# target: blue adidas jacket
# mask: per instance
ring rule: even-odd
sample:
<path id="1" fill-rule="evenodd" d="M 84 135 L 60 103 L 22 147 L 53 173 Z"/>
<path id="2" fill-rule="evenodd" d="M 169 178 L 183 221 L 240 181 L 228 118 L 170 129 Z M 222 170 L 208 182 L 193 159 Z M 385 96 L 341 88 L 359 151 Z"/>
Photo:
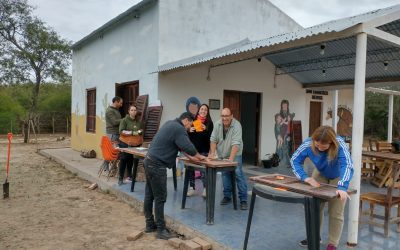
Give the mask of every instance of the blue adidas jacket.
<path id="1" fill-rule="evenodd" d="M 304 161 L 308 156 L 321 174 L 323 176 L 329 179 L 334 179 L 340 176 L 340 180 L 338 183 L 338 189 L 342 190 L 347 191 L 348 187 L 354 171 L 353 169 L 353 165 L 349 150 L 343 139 L 341 137 L 337 137 L 338 143 L 339 141 L 339 146 L 337 158 L 330 161 L 328 159 L 327 152 L 320 152 L 316 155 L 312 152 L 311 143 L 312 143 L 311 138 L 306 139 L 295 152 L 292 157 L 290 162 L 291 162 L 292 169 L 297 178 L 303 181 L 309 177 L 303 168 Z"/>

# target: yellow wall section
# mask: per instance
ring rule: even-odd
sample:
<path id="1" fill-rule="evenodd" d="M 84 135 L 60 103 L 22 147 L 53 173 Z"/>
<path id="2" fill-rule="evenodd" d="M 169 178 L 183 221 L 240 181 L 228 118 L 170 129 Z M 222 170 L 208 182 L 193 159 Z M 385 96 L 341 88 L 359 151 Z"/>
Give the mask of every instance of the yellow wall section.
<path id="1" fill-rule="evenodd" d="M 74 113 L 72 113 L 71 118 L 71 145 L 72 149 L 79 151 L 84 150 L 94 149 L 98 158 L 103 159 L 100 147 L 101 138 L 104 134 L 102 128 L 105 127 L 105 122 L 100 118 L 96 115 L 96 133 L 92 133 L 86 132 L 86 116 L 82 115 L 77 115 Z"/>

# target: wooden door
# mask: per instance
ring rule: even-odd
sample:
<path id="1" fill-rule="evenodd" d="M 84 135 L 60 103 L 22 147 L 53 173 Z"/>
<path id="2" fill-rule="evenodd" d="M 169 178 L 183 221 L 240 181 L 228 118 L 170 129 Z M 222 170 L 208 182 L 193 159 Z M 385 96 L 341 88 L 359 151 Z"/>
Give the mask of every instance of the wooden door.
<path id="1" fill-rule="evenodd" d="M 136 103 L 136 98 L 138 97 L 139 93 L 139 83 L 140 82 L 136 81 L 134 82 L 130 82 L 118 84 L 116 84 L 116 95 L 121 97 L 123 100 L 123 105 L 121 109 L 120 108 L 121 116 L 124 117 L 127 113 L 128 115 L 128 110 L 129 106 Z"/>
<path id="2" fill-rule="evenodd" d="M 301 144 L 303 140 L 302 135 L 302 128 L 301 121 L 299 120 L 294 120 L 290 122 L 291 130 L 292 131 L 291 133 L 292 141 L 291 154 L 293 154 Z"/>
<path id="3" fill-rule="evenodd" d="M 241 114 L 240 113 L 240 93 L 241 92 L 237 91 L 224 90 L 223 108 L 229 108 L 231 111 L 233 115 L 233 117 L 239 121 L 240 121 Z"/>
<path id="4" fill-rule="evenodd" d="M 317 128 L 321 126 L 322 116 L 322 102 L 310 102 L 309 124 L 309 133 L 310 137 L 311 135 Z"/>

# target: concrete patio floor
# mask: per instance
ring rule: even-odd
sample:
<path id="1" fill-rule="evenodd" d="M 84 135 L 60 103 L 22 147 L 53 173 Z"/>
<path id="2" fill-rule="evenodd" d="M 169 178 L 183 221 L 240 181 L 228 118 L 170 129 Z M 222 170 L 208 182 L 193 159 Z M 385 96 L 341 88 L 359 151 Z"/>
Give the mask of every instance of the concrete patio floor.
<path id="1" fill-rule="evenodd" d="M 181 209 L 181 204 L 183 184 L 183 178 L 178 177 L 178 189 L 174 192 L 172 178 L 168 178 L 168 195 L 165 210 L 167 225 L 174 230 L 188 237 L 200 236 L 213 244 L 213 249 L 242 249 L 243 245 L 248 214 L 248 210 L 234 210 L 232 204 L 222 206 L 218 204 L 222 196 L 222 183 L 218 174 L 215 213 L 215 225 L 206 225 L 205 200 L 201 197 L 202 185 L 200 180 L 196 180 L 196 196 L 186 198 L 186 209 Z M 306 233 L 305 228 L 304 210 L 302 205 L 282 203 L 257 198 L 254 211 L 252 225 L 249 239 L 248 248 L 252 250 L 267 249 L 277 250 L 284 249 L 306 249 L 298 245 L 299 241 L 305 238 Z M 137 182 L 135 186 L 135 192 L 130 192 L 130 183 L 118 186 L 114 177 L 107 181 L 104 176 L 98 178 L 97 172 L 103 160 L 82 158 L 77 151 L 67 148 L 39 150 L 41 154 L 60 163 L 72 172 L 89 181 L 98 183 L 99 187 L 115 194 L 139 210 L 143 210 L 144 189 L 145 183 Z M 383 229 L 371 228 L 365 224 L 359 226 L 359 236 L 358 245 L 352 249 L 400 249 L 400 233 L 396 233 L 396 226 L 391 224 L 388 238 L 383 238 Z M 247 176 L 260 175 L 271 173 L 291 174 L 291 169 L 284 167 L 266 169 L 253 166 L 245 166 L 244 169 Z M 339 249 L 346 249 L 347 231 L 347 207 L 346 209 L 345 222 Z M 378 189 L 363 180 L 361 193 L 370 191 L 385 192 L 384 188 Z M 321 235 L 322 240 L 321 249 L 325 249 L 328 236 L 328 223 L 324 223 Z M 326 208 L 325 210 L 324 222 L 328 221 Z M 392 214 L 396 214 L 397 210 L 393 209 Z M 383 213 L 383 209 L 379 207 L 377 209 Z M 248 188 L 251 192 L 251 182 Z"/>

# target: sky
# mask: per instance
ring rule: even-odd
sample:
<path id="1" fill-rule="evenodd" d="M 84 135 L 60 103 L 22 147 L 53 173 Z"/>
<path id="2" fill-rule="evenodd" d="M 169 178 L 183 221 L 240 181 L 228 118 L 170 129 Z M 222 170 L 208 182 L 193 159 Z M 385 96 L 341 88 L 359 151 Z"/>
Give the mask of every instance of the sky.
<path id="1" fill-rule="evenodd" d="M 137 3 L 140 0 L 39 0 L 28 0 L 28 3 L 36 7 L 34 14 L 58 32 L 61 37 L 70 41 L 76 42 L 118 15 Z M 269 0 L 275 5 L 297 22 L 304 27 L 309 27 L 321 23 L 345 17 L 352 16 L 370 11 L 395 5 L 400 4 L 400 0 L 326 0 L 322 1 L 318 0 Z"/>

